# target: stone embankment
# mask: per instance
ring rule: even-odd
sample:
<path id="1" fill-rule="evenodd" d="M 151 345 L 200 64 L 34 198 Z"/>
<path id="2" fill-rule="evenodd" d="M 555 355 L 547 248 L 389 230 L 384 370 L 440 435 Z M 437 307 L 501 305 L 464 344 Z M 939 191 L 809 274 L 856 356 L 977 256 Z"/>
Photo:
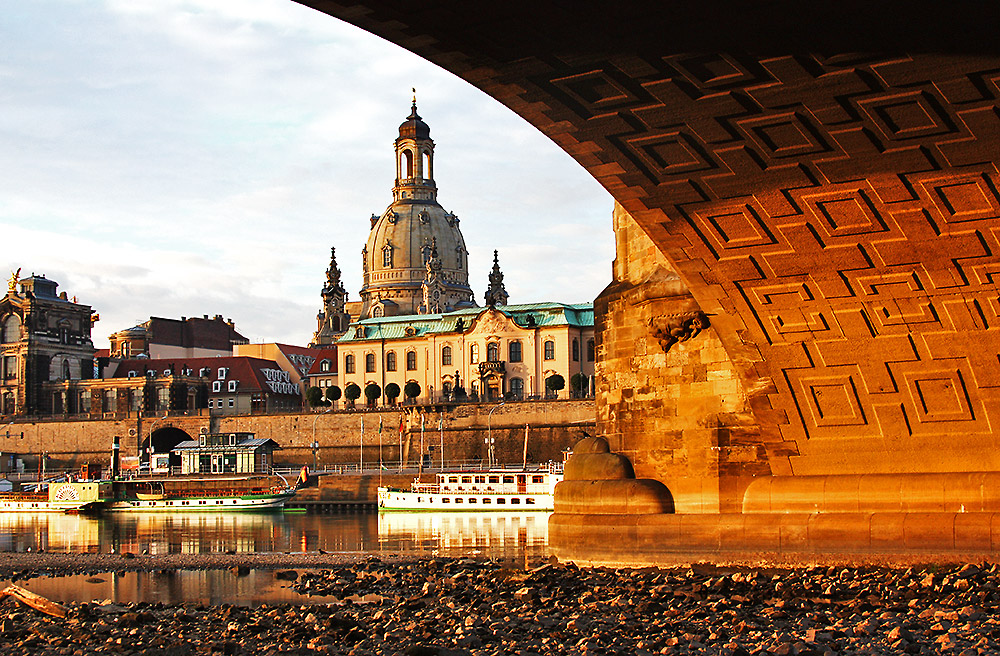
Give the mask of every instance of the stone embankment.
<path id="1" fill-rule="evenodd" d="M 208 654 L 536 654 L 776 654 L 952 654 L 962 656 L 1000 652 L 1000 575 L 996 566 L 894 569 L 829 567 L 785 570 L 704 567 L 669 569 L 579 569 L 572 565 L 545 563 L 526 569 L 489 561 L 441 559 L 388 562 L 371 557 L 318 570 L 286 570 L 276 573 L 303 595 L 303 604 L 258 607 L 91 603 L 69 605 L 67 619 L 55 619 L 7 600 L 0 604 L 0 646 L 5 654 L 83 654 L 100 653 L 157 655 Z"/>

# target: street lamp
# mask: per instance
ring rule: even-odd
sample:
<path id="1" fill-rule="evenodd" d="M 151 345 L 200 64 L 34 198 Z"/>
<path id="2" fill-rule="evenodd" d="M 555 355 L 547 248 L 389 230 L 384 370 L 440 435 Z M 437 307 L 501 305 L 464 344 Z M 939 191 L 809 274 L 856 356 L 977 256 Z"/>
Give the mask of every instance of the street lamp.
<path id="1" fill-rule="evenodd" d="M 492 415 L 494 411 L 505 404 L 505 401 L 501 400 L 500 403 L 493 407 L 488 414 L 488 435 L 486 442 L 488 449 L 488 466 L 492 467 L 494 463 L 494 443 L 491 432 L 491 425 Z"/>
<path id="2" fill-rule="evenodd" d="M 332 411 L 333 407 L 331 407 L 316 416 L 313 423 L 312 430 L 312 444 L 311 444 L 314 460 L 314 472 L 318 467 L 318 450 L 319 446 L 316 437 L 316 423 L 320 417 Z"/>

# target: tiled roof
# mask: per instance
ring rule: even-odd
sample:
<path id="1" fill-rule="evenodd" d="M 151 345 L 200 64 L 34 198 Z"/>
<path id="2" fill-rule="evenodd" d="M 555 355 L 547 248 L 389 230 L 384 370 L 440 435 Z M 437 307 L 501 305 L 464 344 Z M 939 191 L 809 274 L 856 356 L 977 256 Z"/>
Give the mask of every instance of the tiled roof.
<path id="1" fill-rule="evenodd" d="M 337 366 L 338 362 L 337 354 L 338 352 L 336 346 L 319 349 L 312 349 L 316 358 L 307 374 L 311 376 L 316 375 L 332 375 L 338 372 Z M 329 360 L 331 364 L 330 371 L 321 371 L 321 363 L 325 360 Z"/>
<path id="2" fill-rule="evenodd" d="M 131 359 L 120 362 L 112 378 L 128 378 L 128 371 L 135 371 L 137 376 L 145 376 L 147 371 L 153 371 L 158 376 L 162 376 L 164 371 L 168 370 L 178 374 L 187 369 L 191 370 L 193 376 L 197 376 L 199 371 L 204 368 L 210 369 L 209 380 L 239 381 L 238 392 L 253 392 L 260 391 L 269 393 L 290 394 L 285 392 L 275 392 L 268 383 L 268 378 L 263 370 L 274 370 L 284 373 L 275 361 L 243 356 L 224 357 L 143 359 Z M 218 378 L 218 371 L 221 367 L 228 370 L 224 378 Z M 227 386 L 223 393 L 229 391 Z M 292 395 L 299 396 L 298 391 Z"/>
<path id="3" fill-rule="evenodd" d="M 354 323 L 338 342 L 360 341 L 364 339 L 400 339 L 440 333 L 454 332 L 458 331 L 458 322 L 462 320 L 463 330 L 468 330 L 479 315 L 489 309 L 482 307 L 474 307 L 443 314 L 411 315 L 371 318 Z M 524 328 L 563 326 L 590 327 L 594 325 L 593 303 L 577 304 L 546 303 L 500 306 L 496 309 L 508 316 L 518 325 Z M 364 337 L 355 337 L 358 327 L 364 328 Z M 412 329 L 411 334 L 407 334 L 408 329 Z"/>

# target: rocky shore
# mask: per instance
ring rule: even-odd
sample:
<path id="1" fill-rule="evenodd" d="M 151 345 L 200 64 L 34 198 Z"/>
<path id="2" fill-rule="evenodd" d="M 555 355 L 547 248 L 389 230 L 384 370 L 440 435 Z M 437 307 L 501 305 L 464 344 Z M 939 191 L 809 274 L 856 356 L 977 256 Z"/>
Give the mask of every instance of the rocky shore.
<path id="1" fill-rule="evenodd" d="M 5 654 L 132 654 L 137 655 L 230 654 L 411 654 L 729 654 L 954 654 L 958 656 L 1000 653 L 1000 568 L 974 565 L 906 569 L 839 567 L 778 569 L 702 566 L 665 569 L 578 568 L 572 564 L 535 563 L 525 567 L 473 559 L 430 559 L 418 560 L 366 558 L 333 563 L 323 569 L 282 570 L 277 573 L 307 599 L 320 594 L 325 602 L 260 607 L 98 603 L 68 604 L 66 618 L 51 617 L 8 599 L 0 603 L 0 646 Z"/>

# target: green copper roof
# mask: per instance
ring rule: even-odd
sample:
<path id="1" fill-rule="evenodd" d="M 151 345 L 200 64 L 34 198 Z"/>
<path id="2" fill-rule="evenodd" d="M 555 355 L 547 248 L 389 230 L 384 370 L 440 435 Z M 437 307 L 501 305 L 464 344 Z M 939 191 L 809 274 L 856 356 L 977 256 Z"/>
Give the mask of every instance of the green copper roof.
<path id="1" fill-rule="evenodd" d="M 484 307 L 475 307 L 442 314 L 408 315 L 365 319 L 351 324 L 346 333 L 337 341 L 344 342 L 371 340 L 413 338 L 432 334 L 467 331 L 479 315 L 489 309 Z M 594 325 L 593 303 L 569 304 L 546 302 L 532 304 L 501 306 L 495 308 L 508 316 L 519 326 L 524 328 L 564 326 L 590 327 Z M 358 328 L 363 329 L 363 337 L 358 334 Z"/>

